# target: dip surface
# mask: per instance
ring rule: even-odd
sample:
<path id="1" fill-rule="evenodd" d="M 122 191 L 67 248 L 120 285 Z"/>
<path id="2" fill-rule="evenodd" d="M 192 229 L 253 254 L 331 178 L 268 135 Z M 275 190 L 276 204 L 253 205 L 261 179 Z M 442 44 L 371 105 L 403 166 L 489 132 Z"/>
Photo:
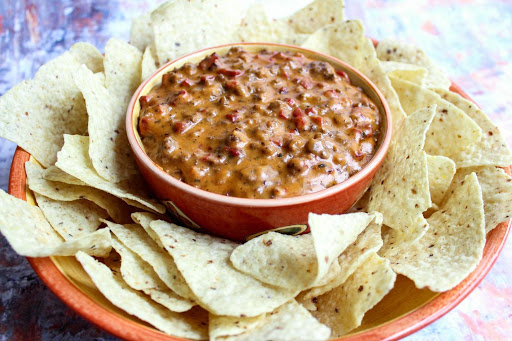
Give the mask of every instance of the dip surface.
<path id="1" fill-rule="evenodd" d="M 375 153 L 380 130 L 380 115 L 376 106 L 360 88 L 352 85 L 344 72 L 336 70 L 326 62 L 312 60 L 299 53 L 262 51 L 258 53 L 249 53 L 235 46 L 224 56 L 210 55 L 197 65 L 187 64 L 164 75 L 161 84 L 140 99 L 141 108 L 138 129 L 145 150 L 149 157 L 170 175 L 188 184 L 204 190 L 228 196 L 265 199 L 297 196 L 319 191 L 345 181 L 368 163 Z"/>

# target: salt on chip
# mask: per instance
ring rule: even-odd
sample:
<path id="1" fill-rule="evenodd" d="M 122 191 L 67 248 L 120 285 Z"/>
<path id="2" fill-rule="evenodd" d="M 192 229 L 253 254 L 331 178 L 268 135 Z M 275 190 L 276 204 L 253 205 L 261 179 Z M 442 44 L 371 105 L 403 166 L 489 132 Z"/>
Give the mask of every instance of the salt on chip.
<path id="1" fill-rule="evenodd" d="M 384 71 L 387 75 L 391 75 L 397 78 L 409 81 L 416 84 L 421 84 L 423 80 L 428 72 L 426 68 L 417 65 L 399 62 L 389 61 L 382 61 L 381 64 Z"/>
<path id="2" fill-rule="evenodd" d="M 113 304 L 128 313 L 137 317 L 142 320 L 147 322 L 165 333 L 178 337 L 182 337 L 197 340 L 201 340 L 207 338 L 207 314 L 203 311 L 195 310 L 184 313 L 177 313 L 169 310 L 163 306 L 152 301 L 148 297 L 129 287 L 122 279 L 120 275 L 114 275 L 107 266 L 97 261 L 83 252 L 78 252 L 76 257 L 101 293 Z"/>
<path id="3" fill-rule="evenodd" d="M 160 66 L 168 61 L 207 46 L 213 46 L 237 41 L 236 33 L 246 5 L 243 1 L 235 0 L 215 0 L 203 1 L 195 0 L 191 1 L 181 0 L 177 0 L 163 4 L 151 13 L 151 20 L 158 59 Z"/>
<path id="4" fill-rule="evenodd" d="M 264 7 L 260 4 L 256 4 L 249 8 L 238 32 L 239 40 L 245 42 L 269 42 L 299 45 L 307 39 L 308 35 L 325 26 L 343 22 L 344 15 L 344 2 L 340 0 L 317 0 L 288 17 L 277 19 L 270 18 L 266 15 Z"/>
<path id="5" fill-rule="evenodd" d="M 0 97 L 0 136 L 16 143 L 46 167 L 53 165 L 57 159 L 57 153 L 64 143 L 63 134 L 85 134 L 87 130 L 87 114 L 84 100 L 79 90 L 75 85 L 71 74 L 81 66 L 71 53 L 67 52 L 42 66 L 32 80 L 24 81 L 15 86 Z"/>
<path id="6" fill-rule="evenodd" d="M 133 289 L 142 291 L 149 296 L 156 302 L 161 304 L 170 310 L 177 312 L 183 312 L 191 309 L 195 305 L 193 301 L 184 298 L 176 294 L 163 283 L 151 266 L 136 254 L 124 245 L 114 236 L 111 243 L 113 247 L 122 258 L 120 269 L 123 278 L 128 285 Z"/>
<path id="7" fill-rule="evenodd" d="M 151 16 L 149 12 L 137 17 L 132 19 L 132 23 L 130 31 L 130 44 L 136 47 L 141 51 L 143 51 L 149 46 L 153 43 L 153 32 L 151 22 Z"/>
<path id="8" fill-rule="evenodd" d="M 365 313 L 378 303 L 394 286 L 396 275 L 391 268 L 388 260 L 381 258 L 374 253 L 359 267 L 358 267 L 350 277 L 340 286 L 335 288 L 323 295 L 317 298 L 317 305 L 318 309 L 312 313 L 319 321 L 331 328 L 332 332 L 331 337 L 335 338 L 343 336 L 360 325 Z"/>
<path id="9" fill-rule="evenodd" d="M 50 224 L 58 234 L 66 240 L 70 240 L 78 238 L 90 233 L 96 231 L 101 224 L 100 219 L 108 218 L 107 212 L 92 202 L 90 201 L 81 199 L 73 201 L 60 201 L 54 200 L 34 192 L 37 203 L 39 207 Z"/>
<path id="10" fill-rule="evenodd" d="M 427 155 L 428 177 L 431 199 L 434 204 L 440 204 L 446 192 L 452 181 L 454 175 L 456 171 L 456 167 L 454 162 L 450 159 L 443 156 L 435 156 Z"/>
<path id="11" fill-rule="evenodd" d="M 143 55 L 141 67 L 141 82 L 145 81 L 150 76 L 158 69 L 155 58 L 152 49 L 149 45 L 145 50 Z"/>
<path id="12" fill-rule="evenodd" d="M 178 268 L 192 291 L 195 295 L 199 304 L 212 313 L 217 315 L 238 316 L 256 316 L 274 309 L 295 297 L 299 291 L 269 286 L 259 281 L 250 276 L 236 270 L 231 264 L 229 258 L 230 254 L 239 244 L 231 241 L 196 232 L 164 221 L 159 220 L 151 222 L 150 227 L 159 237 L 166 250 L 171 254 Z"/>
<path id="13" fill-rule="evenodd" d="M 100 73 L 104 71 L 103 56 L 99 50 L 94 46 L 88 43 L 83 42 L 79 42 L 72 45 L 69 51 L 77 61 L 79 64 L 83 64 L 94 73 Z"/>
<path id="14" fill-rule="evenodd" d="M 129 206 L 119 198 L 89 186 L 75 185 L 62 182 L 44 179 L 46 170 L 45 170 L 33 162 L 29 161 L 25 163 L 28 185 L 31 190 L 54 200 L 65 201 L 73 201 L 82 199 L 86 199 L 93 202 L 100 207 L 107 211 L 110 217 L 116 222 L 121 223 L 129 221 L 131 210 Z M 55 167 L 57 170 L 61 171 Z"/>
<path id="15" fill-rule="evenodd" d="M 483 166 L 481 167 L 471 167 L 458 169 L 449 188 L 443 201 L 446 202 L 459 186 L 463 184 L 464 180 L 468 174 L 475 173 L 481 187 L 484 205 L 486 233 L 495 228 L 498 224 L 507 220 L 512 216 L 512 178 L 502 169 L 491 166 Z"/>
<path id="16" fill-rule="evenodd" d="M 393 270 L 410 278 L 418 288 L 428 288 L 433 291 L 440 292 L 450 290 L 461 282 L 476 268 L 482 257 L 485 240 L 484 204 L 482 200 L 482 192 L 476 174 L 472 173 L 465 177 L 463 184 L 459 184 L 444 206 L 427 218 L 430 228 L 420 240 L 392 258 L 391 262 Z"/>
<path id="17" fill-rule="evenodd" d="M 504 138 L 499 129 L 489 118 L 486 114 L 479 109 L 477 105 L 457 94 L 448 90 L 436 89 L 435 91 L 445 100 L 453 104 L 466 113 L 482 130 L 482 138 L 474 143 L 460 153 L 454 156 L 453 160 L 457 164 L 457 168 L 476 166 L 495 165 L 493 166 L 508 167 L 512 162 L 512 154 Z"/>
<path id="18" fill-rule="evenodd" d="M 387 102 L 392 115 L 393 127 L 397 128 L 406 116 L 400 104 L 398 97 L 382 67 L 378 59 L 372 42 L 364 34 L 364 29 L 360 20 L 348 20 L 339 24 L 326 27 L 318 30 L 309 37 L 301 46 L 310 49 L 325 53 L 346 62 L 366 75 L 379 89 L 385 98 Z"/>
<path id="19" fill-rule="evenodd" d="M 357 237 L 376 216 L 365 213 L 358 213 L 339 215 L 318 215 L 310 213 L 308 220 L 311 231 L 309 235 L 292 236 L 271 232 L 259 236 L 239 246 L 232 252 L 230 259 L 235 268 L 265 283 L 284 288 L 303 290 L 314 285 L 325 276 L 332 263 Z"/>
<path id="20" fill-rule="evenodd" d="M 164 250 L 156 244 L 144 230 L 143 228 L 135 224 L 121 225 L 115 224 L 106 220 L 105 222 L 120 241 L 150 265 L 164 283 L 177 294 L 180 296 L 194 300 L 195 298 L 175 264 L 173 258 Z"/>
<path id="21" fill-rule="evenodd" d="M 65 143 L 58 155 L 58 160 L 56 164 L 58 168 L 88 185 L 111 194 L 122 199 L 129 199 L 137 202 L 147 208 L 161 213 L 165 212 L 165 208 L 154 199 L 149 198 L 149 195 L 143 187 L 144 183 L 143 181 L 112 183 L 104 179 L 96 173 L 88 154 L 89 146 L 89 137 L 85 136 L 69 135 L 64 135 Z"/>
<path id="22" fill-rule="evenodd" d="M 266 315 L 265 321 L 261 324 L 243 334 L 237 335 L 232 337 L 224 338 L 222 340 L 237 341 L 269 340 L 290 341 L 297 341 L 301 340 L 306 341 L 314 340 L 317 341 L 328 340 L 331 333 L 329 328 L 316 320 L 309 312 L 294 300 L 284 304 L 271 313 Z"/>
<path id="23" fill-rule="evenodd" d="M 395 134 L 395 137 L 389 149 L 388 154 L 381 167 L 377 172 L 372 184 L 368 207 L 369 211 L 377 211 L 383 213 L 383 223 L 402 233 L 412 242 L 420 238 L 425 232 L 428 225 L 422 213 L 431 206 L 431 202 L 428 179 L 427 155 L 423 150 L 426 132 L 429 128 L 436 111 L 435 105 L 417 111 L 408 116 Z M 400 208 L 399 214 L 396 209 Z"/>
<path id="24" fill-rule="evenodd" d="M 388 39 L 383 39 L 377 46 L 376 50 L 378 58 L 383 61 L 392 61 L 406 63 L 424 67 L 428 70 L 428 73 L 423 81 L 421 85 L 427 88 L 435 89 L 439 88 L 444 89 L 449 89 L 451 82 L 443 70 L 434 63 L 425 53 L 425 52 L 413 45 L 399 42 Z"/>
<path id="25" fill-rule="evenodd" d="M 210 341 L 223 340 L 227 337 L 241 334 L 249 331 L 259 325 L 265 322 L 266 315 L 264 314 L 252 317 L 243 317 L 221 316 L 210 314 L 209 317 L 209 337 Z"/>
<path id="26" fill-rule="evenodd" d="M 0 190 L 0 231 L 6 238 L 11 246 L 18 254 L 29 257 L 44 257 L 54 255 L 60 255 L 65 256 L 74 255 L 77 251 L 82 250 L 97 256 L 101 256 L 109 253 L 111 248 L 110 237 L 110 232 L 105 229 L 100 230 L 87 235 L 82 238 L 72 240 L 65 242 L 59 235 L 50 225 L 42 213 L 41 209 L 22 200 L 14 197 Z"/>
<path id="27" fill-rule="evenodd" d="M 371 222 L 365 230 L 358 236 L 356 241 L 346 248 L 344 252 L 340 255 L 335 263 L 339 266 L 332 273 L 328 275 L 329 280 L 318 284 L 309 290 L 301 293 L 296 299 L 309 310 L 316 310 L 315 302 L 317 297 L 343 284 L 354 272 L 362 264 L 372 255 L 378 251 L 382 247 L 383 243 L 381 236 L 381 223 Z"/>
<path id="28" fill-rule="evenodd" d="M 454 105 L 444 100 L 436 93 L 410 82 L 392 77 L 390 77 L 392 83 L 400 99 L 402 106 L 408 115 L 424 107 L 435 104 L 437 107 L 437 112 L 427 133 L 427 138 L 425 142 L 425 151 L 431 155 L 442 155 L 453 159 L 457 155 L 480 139 L 482 135 L 480 127 L 467 115 L 461 110 Z"/>

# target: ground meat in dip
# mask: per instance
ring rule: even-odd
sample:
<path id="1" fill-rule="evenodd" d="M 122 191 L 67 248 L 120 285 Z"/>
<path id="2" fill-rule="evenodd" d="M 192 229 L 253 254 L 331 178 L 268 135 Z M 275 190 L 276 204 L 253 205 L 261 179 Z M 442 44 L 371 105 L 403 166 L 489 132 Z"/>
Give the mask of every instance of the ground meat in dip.
<path id="1" fill-rule="evenodd" d="M 258 53 L 249 53 L 235 46 L 225 56 L 209 55 L 197 65 L 187 64 L 164 75 L 161 84 L 140 99 L 141 109 L 138 128 L 146 153 L 167 173 L 188 184 L 207 191 L 235 197 L 268 199 L 297 196 L 322 190 L 342 182 L 360 170 L 374 155 L 379 135 L 380 115 L 375 105 L 359 87 L 353 86 L 345 73 L 336 70 L 328 63 L 309 59 L 299 53 L 262 51 Z"/>

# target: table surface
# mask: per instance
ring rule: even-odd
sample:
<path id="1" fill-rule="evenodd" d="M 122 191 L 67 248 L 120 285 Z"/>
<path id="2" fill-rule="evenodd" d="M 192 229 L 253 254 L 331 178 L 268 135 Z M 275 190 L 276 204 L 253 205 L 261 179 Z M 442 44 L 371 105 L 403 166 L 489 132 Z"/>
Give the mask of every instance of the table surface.
<path id="1" fill-rule="evenodd" d="M 512 114 L 506 110 L 512 106 L 512 88 L 509 83 L 512 76 L 512 3 L 504 1 L 451 0 L 447 1 L 433 0 L 412 1 L 400 0 L 346 0 L 346 14 L 348 18 L 358 18 L 364 21 L 368 36 L 378 39 L 393 38 L 417 44 L 448 72 L 449 76 L 467 92 L 500 127 L 512 146 Z M 42 64 L 60 54 L 77 41 L 90 42 L 102 50 L 110 36 L 128 40 L 131 19 L 163 2 L 158 0 L 144 1 L 128 0 L 46 1 L 0 1 L 0 95 L 22 80 L 31 78 Z M 4 238 L 0 235 L 0 340 L 26 340 L 39 339 L 78 340 L 88 339 L 103 340 L 117 339 L 94 326 L 69 309 L 50 292 L 33 272 L 26 259 L 15 254 Z M 491 271 L 478 287 L 457 307 L 438 321 L 410 336 L 405 340 L 508 340 L 512 334 L 512 240 L 510 237 L 502 253 Z M 7 190 L 9 167 L 16 145 L 0 138 L 0 188 Z M 287 11 L 289 3 L 273 4 Z M 291 1 L 296 7 L 309 1 Z M 284 13 L 277 8 L 273 13 Z"/>

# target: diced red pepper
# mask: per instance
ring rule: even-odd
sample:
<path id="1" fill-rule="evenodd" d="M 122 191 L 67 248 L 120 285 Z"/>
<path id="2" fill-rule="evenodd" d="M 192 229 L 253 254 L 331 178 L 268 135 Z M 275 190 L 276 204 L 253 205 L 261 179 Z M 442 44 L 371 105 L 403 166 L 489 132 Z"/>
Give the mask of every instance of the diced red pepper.
<path id="1" fill-rule="evenodd" d="M 297 108 L 296 107 L 292 113 L 293 117 L 297 118 L 298 117 L 304 116 L 304 114 L 302 110 L 298 107 Z"/>
<path id="2" fill-rule="evenodd" d="M 271 139 L 271 142 L 277 146 L 281 147 L 282 146 L 282 142 L 281 139 L 275 138 L 276 139 Z"/>
<path id="3" fill-rule="evenodd" d="M 238 84 L 239 83 L 235 80 L 230 80 L 226 82 L 226 87 L 230 89 L 235 89 Z"/>
<path id="4" fill-rule="evenodd" d="M 297 128 L 297 129 L 302 130 L 306 127 L 307 121 L 306 116 L 302 115 L 300 116 L 295 117 L 294 122 Z"/>
<path id="5" fill-rule="evenodd" d="M 230 113 L 225 116 L 228 120 L 232 122 L 236 122 L 240 117 L 240 115 L 239 114 L 235 112 L 236 113 Z"/>
<path id="6" fill-rule="evenodd" d="M 149 100 L 147 96 L 141 96 L 139 99 L 139 103 L 141 107 L 147 105 L 149 102 Z"/>
<path id="7" fill-rule="evenodd" d="M 286 71 L 284 71 L 283 70 L 282 75 L 285 79 L 289 79 L 290 77 L 290 73 Z"/>
<path id="8" fill-rule="evenodd" d="M 216 54 L 218 53 L 213 53 L 213 54 L 209 56 L 202 61 L 200 62 L 199 67 L 202 70 L 206 70 L 210 68 L 219 58 L 220 57 Z"/>
<path id="9" fill-rule="evenodd" d="M 284 110 L 280 110 L 278 116 L 280 118 L 284 119 L 288 119 L 289 117 L 285 111 Z"/>
<path id="10" fill-rule="evenodd" d="M 188 121 L 181 121 L 179 122 L 175 122 L 173 125 L 173 130 L 178 133 L 183 133 L 187 131 L 192 126 L 192 122 Z"/>
<path id="11" fill-rule="evenodd" d="M 340 96 L 336 91 L 331 89 L 332 90 L 326 90 L 324 93 L 325 96 L 329 98 L 339 98 Z"/>
<path id="12" fill-rule="evenodd" d="M 317 113 L 317 112 L 316 108 L 312 107 L 309 107 L 305 109 L 305 113 L 309 116 L 318 114 Z"/>
<path id="13" fill-rule="evenodd" d="M 322 125 L 324 122 L 323 118 L 319 116 L 315 116 L 311 117 L 311 120 L 316 124 L 320 126 L 322 126 Z"/>
<path id="14" fill-rule="evenodd" d="M 279 89 L 279 93 L 281 94 L 285 94 L 288 93 L 288 89 L 286 87 L 282 87 Z"/>
<path id="15" fill-rule="evenodd" d="M 225 150 L 229 152 L 231 155 L 237 157 L 235 156 L 239 156 L 241 155 L 241 151 L 239 149 L 227 146 L 225 146 Z"/>
<path id="16" fill-rule="evenodd" d="M 201 79 L 200 77 L 202 83 L 208 83 L 208 84 L 212 82 L 215 78 L 215 76 L 211 75 L 203 75 L 202 77 L 201 75 Z"/>
<path id="17" fill-rule="evenodd" d="M 217 72 L 231 78 L 239 76 L 244 72 L 240 70 L 224 69 L 219 69 Z"/>
<path id="18" fill-rule="evenodd" d="M 297 103 L 294 99 L 290 98 L 289 98 L 284 101 L 291 107 L 295 106 Z"/>
<path id="19" fill-rule="evenodd" d="M 314 84 L 310 81 L 306 79 L 302 79 L 299 84 L 306 89 L 312 89 L 314 86 Z"/>
<path id="20" fill-rule="evenodd" d="M 185 87 L 191 87 L 189 86 L 193 85 L 193 81 L 189 79 L 187 79 L 183 80 L 180 84 L 180 86 Z"/>
<path id="21" fill-rule="evenodd" d="M 139 122 L 139 128 L 140 134 L 144 136 L 147 132 L 149 127 L 149 120 L 145 117 L 143 117 Z"/>
<path id="22" fill-rule="evenodd" d="M 344 71 L 339 70 L 335 72 L 337 73 L 336 74 L 343 78 L 350 84 L 350 80 L 348 76 Z"/>

